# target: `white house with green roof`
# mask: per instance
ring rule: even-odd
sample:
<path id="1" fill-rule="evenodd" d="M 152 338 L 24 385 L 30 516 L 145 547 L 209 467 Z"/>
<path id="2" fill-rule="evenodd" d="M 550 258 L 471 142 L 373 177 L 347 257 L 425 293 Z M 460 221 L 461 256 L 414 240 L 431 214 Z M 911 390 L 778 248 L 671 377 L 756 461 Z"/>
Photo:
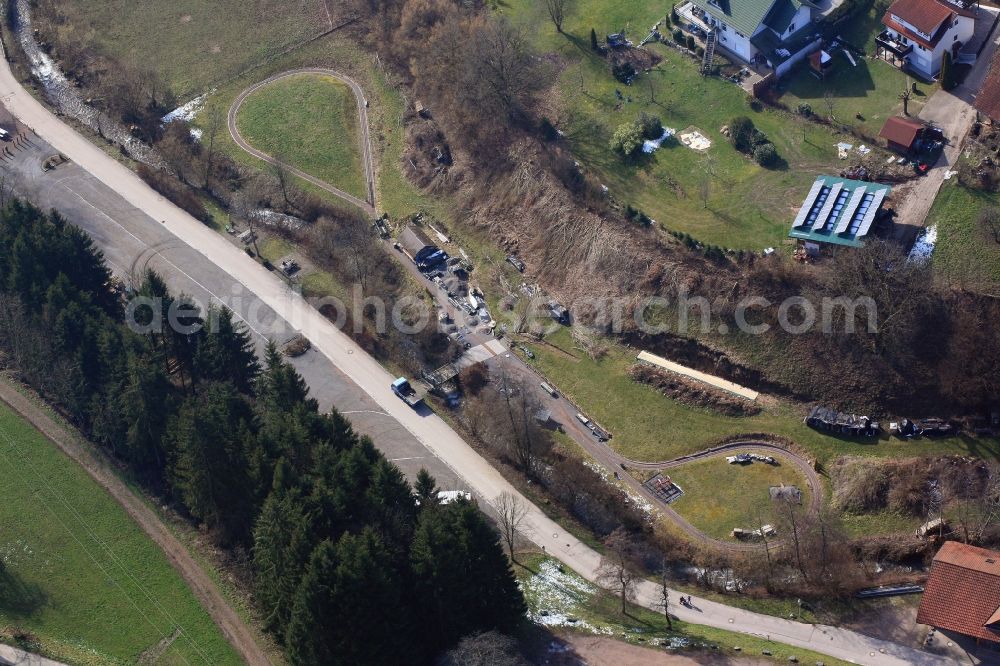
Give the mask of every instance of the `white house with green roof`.
<path id="1" fill-rule="evenodd" d="M 801 0 L 690 0 L 676 10 L 684 21 L 690 21 L 692 27 L 715 31 L 718 46 L 745 62 L 770 67 L 779 78 L 796 63 L 820 46 L 818 30 L 812 18 L 812 5 Z"/>

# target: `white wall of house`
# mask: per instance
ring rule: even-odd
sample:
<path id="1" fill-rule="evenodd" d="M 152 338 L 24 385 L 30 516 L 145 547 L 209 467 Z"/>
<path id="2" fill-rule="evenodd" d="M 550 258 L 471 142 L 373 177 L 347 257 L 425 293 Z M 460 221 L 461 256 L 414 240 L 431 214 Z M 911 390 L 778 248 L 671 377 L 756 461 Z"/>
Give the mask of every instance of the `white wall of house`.
<path id="1" fill-rule="evenodd" d="M 786 61 L 778 66 L 775 71 L 775 75 L 780 78 L 789 72 L 793 66 L 820 48 L 822 42 L 822 38 L 817 38 Z"/>
<path id="2" fill-rule="evenodd" d="M 750 36 L 740 33 L 730 26 L 712 16 L 708 16 L 707 20 L 716 27 L 716 36 L 719 44 L 739 57 L 749 62 L 755 56 L 758 51 L 749 43 Z"/>
<path id="3" fill-rule="evenodd" d="M 802 5 L 797 12 L 793 20 L 783 34 L 778 36 L 784 39 L 792 35 L 795 31 L 799 30 L 804 26 L 811 22 L 811 9 L 805 5 Z"/>
<path id="4" fill-rule="evenodd" d="M 887 30 L 893 38 L 903 43 L 912 44 L 913 49 L 907 56 L 907 60 L 910 66 L 919 73 L 929 78 L 935 78 L 939 76 L 944 52 L 952 49 L 956 43 L 960 43 L 963 47 L 972 39 L 974 32 L 974 18 L 958 16 L 933 50 L 924 47 L 891 29 Z M 894 18 L 907 27 L 913 29 L 910 25 L 894 16 Z"/>

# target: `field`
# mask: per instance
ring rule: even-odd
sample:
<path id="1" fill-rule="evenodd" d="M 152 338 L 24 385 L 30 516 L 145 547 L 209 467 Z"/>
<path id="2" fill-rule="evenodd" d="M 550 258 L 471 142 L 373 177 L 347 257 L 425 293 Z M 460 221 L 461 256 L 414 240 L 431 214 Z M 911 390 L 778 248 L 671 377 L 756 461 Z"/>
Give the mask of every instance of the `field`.
<path id="1" fill-rule="evenodd" d="M 811 452 L 821 461 L 828 461 L 839 455 L 893 456 L 948 453 L 986 457 L 1000 457 L 1000 442 L 994 439 L 965 437 L 911 442 L 886 438 L 874 443 L 828 436 L 803 425 L 805 407 L 779 403 L 767 406 L 761 414 L 751 417 L 725 417 L 706 409 L 690 407 L 671 400 L 647 386 L 635 383 L 626 373 L 637 352 L 603 339 L 609 352 L 597 362 L 575 347 L 568 329 L 562 328 L 542 344 L 527 343 L 537 357 L 532 362 L 566 395 L 572 399 L 595 420 L 612 431 L 611 446 L 628 458 L 649 461 L 663 461 L 706 448 L 724 437 L 744 433 L 767 432 L 788 437 Z"/>
<path id="2" fill-rule="evenodd" d="M 577 159 L 606 185 L 615 199 L 637 207 L 666 228 L 687 232 L 706 243 L 735 248 L 761 248 L 779 243 L 787 234 L 787 228 L 816 174 L 842 168 L 834 147 L 843 137 L 825 127 L 788 113 L 751 110 L 742 88 L 716 77 L 702 77 L 694 60 L 658 43 L 646 47 L 664 60 L 628 88 L 612 79 L 607 61 L 590 51 L 589 36 L 592 26 L 600 36 L 627 26 L 630 38 L 637 43 L 655 22 L 662 19 L 665 5 L 656 2 L 616 3 L 605 0 L 579 0 L 567 18 L 564 35 L 559 35 L 546 17 L 543 3 L 513 0 L 502 11 L 532 33 L 535 45 L 558 70 L 558 98 L 550 102 L 558 108 L 557 125 L 563 130 Z M 665 125 L 680 131 L 693 126 L 713 142 L 704 155 L 675 141 L 629 165 L 612 153 L 607 144 L 616 127 L 639 116 L 643 111 L 660 117 Z M 764 169 L 733 149 L 720 131 L 734 116 L 747 115 L 774 143 L 783 162 L 778 168 Z M 620 89 L 627 100 L 619 104 L 614 90 Z M 707 206 L 702 196 L 705 181 L 709 183 Z"/>
<path id="3" fill-rule="evenodd" d="M 772 522 L 771 503 L 768 487 L 784 484 L 797 486 L 803 492 L 802 503 L 808 505 L 810 496 L 807 484 L 799 472 L 788 464 L 773 466 L 756 462 L 748 465 L 731 465 L 723 458 L 714 458 L 688 464 L 666 472 L 686 493 L 670 506 L 700 530 L 713 537 L 730 539 L 732 528 L 756 529 L 762 523 Z M 783 460 L 776 456 L 779 463 Z"/>
<path id="4" fill-rule="evenodd" d="M 690 651 L 694 657 L 707 651 L 716 656 L 754 658 L 762 662 L 789 663 L 789 657 L 795 656 L 802 663 L 844 664 L 844 662 L 816 653 L 769 641 L 760 637 L 741 634 L 673 620 L 673 631 L 668 631 L 662 614 L 629 604 L 627 615 L 621 615 L 619 599 L 598 589 L 573 571 L 546 557 L 532 554 L 520 556 L 523 566 L 516 566 L 515 570 L 533 621 L 555 631 L 570 631 L 609 636 L 632 643 L 643 643 L 652 646 L 654 641 L 669 644 L 671 652 L 682 654 Z M 762 655 L 764 650 L 772 652 L 770 657 Z M 732 649 L 737 646 L 742 649 L 738 652 Z"/>
<path id="5" fill-rule="evenodd" d="M 115 0 L 82 0 L 66 10 L 70 19 L 59 30 L 83 32 L 82 39 L 92 44 L 97 50 L 123 62 L 133 63 L 143 70 L 159 72 L 172 91 L 182 101 L 206 92 L 264 59 L 329 28 L 330 24 L 324 0 L 258 0 L 250 4 L 236 0 L 217 0 L 211 3 L 198 0 L 177 0 L 170 2 L 143 0 L 126 3 Z"/>
<path id="6" fill-rule="evenodd" d="M 300 74 L 272 82 L 251 94 L 241 106 L 237 119 L 239 131 L 251 145 L 339 188 L 362 199 L 366 197 L 356 101 L 347 85 L 331 77 L 318 74 Z"/>
<path id="7" fill-rule="evenodd" d="M 944 281 L 959 287 L 996 294 L 1000 288 L 1000 245 L 978 222 L 979 213 L 988 206 L 1000 206 L 1000 194 L 965 188 L 953 180 L 942 187 L 928 216 L 927 226 L 936 225 L 938 237 L 932 259 L 934 269 L 937 276 Z"/>
<path id="8" fill-rule="evenodd" d="M 42 651 L 58 659 L 84 664 L 135 663 L 144 658 L 159 664 L 238 664 L 240 660 L 160 550 L 98 484 L 38 432 L 4 405 L 0 405 L 0 468 L 6 480 L 0 493 L 0 558 L 3 562 L 0 601 L 0 624 L 6 634 L 15 626 L 37 635 Z"/>

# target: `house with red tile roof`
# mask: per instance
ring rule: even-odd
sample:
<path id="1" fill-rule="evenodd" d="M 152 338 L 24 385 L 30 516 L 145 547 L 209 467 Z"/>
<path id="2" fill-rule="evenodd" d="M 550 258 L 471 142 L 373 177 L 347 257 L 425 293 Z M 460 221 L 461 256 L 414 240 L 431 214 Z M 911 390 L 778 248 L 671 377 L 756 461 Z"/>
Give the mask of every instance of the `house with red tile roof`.
<path id="1" fill-rule="evenodd" d="M 975 638 L 977 642 L 1000 643 L 1000 553 L 952 541 L 945 543 L 934 557 L 929 578 L 917 614 L 917 623 Z"/>
<path id="2" fill-rule="evenodd" d="M 961 48 L 973 37 L 975 17 L 974 12 L 945 0 L 895 0 L 881 20 L 886 29 L 876 37 L 877 55 L 901 67 L 906 68 L 927 79 L 935 79 L 939 74 L 943 55 L 948 50 L 955 60 Z"/>

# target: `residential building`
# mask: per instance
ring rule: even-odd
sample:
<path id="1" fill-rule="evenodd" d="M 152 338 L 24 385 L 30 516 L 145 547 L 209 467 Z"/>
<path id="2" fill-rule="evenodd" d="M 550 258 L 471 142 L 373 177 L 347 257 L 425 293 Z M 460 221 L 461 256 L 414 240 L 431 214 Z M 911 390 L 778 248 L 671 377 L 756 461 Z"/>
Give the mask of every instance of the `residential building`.
<path id="1" fill-rule="evenodd" d="M 934 556 L 929 576 L 917 615 L 917 622 L 942 630 L 952 632 L 975 639 L 977 643 L 1000 644 L 1000 552 L 993 551 L 948 540 Z"/>
<path id="2" fill-rule="evenodd" d="M 820 39 L 816 25 L 812 20 L 811 5 L 800 0 L 692 0 L 677 9 L 679 14 L 688 24 L 688 28 L 715 32 L 718 46 L 745 62 L 770 67 L 779 78 L 797 62 L 819 47 Z"/>
<path id="3" fill-rule="evenodd" d="M 885 30 L 876 37 L 877 55 L 894 64 L 907 69 L 928 80 L 936 78 L 939 74 L 944 53 L 948 51 L 956 61 L 961 49 L 972 39 L 974 31 L 975 13 L 945 0 L 896 0 L 888 9 L 882 19 Z"/>

